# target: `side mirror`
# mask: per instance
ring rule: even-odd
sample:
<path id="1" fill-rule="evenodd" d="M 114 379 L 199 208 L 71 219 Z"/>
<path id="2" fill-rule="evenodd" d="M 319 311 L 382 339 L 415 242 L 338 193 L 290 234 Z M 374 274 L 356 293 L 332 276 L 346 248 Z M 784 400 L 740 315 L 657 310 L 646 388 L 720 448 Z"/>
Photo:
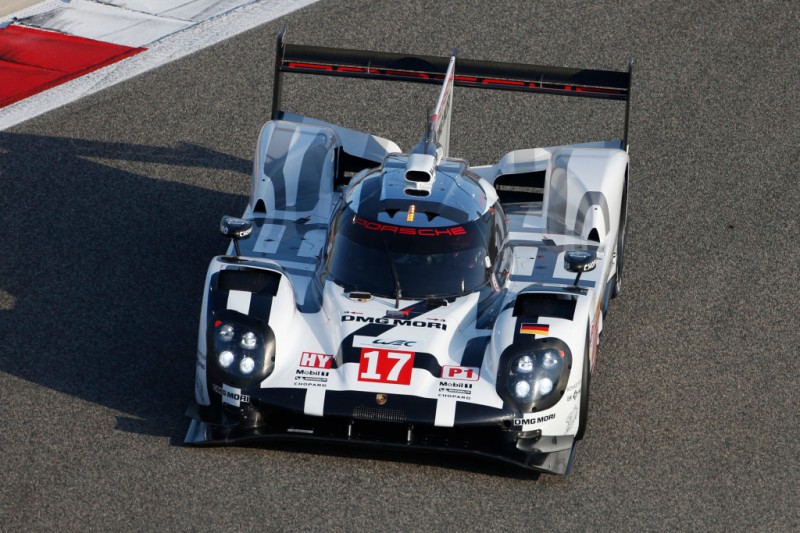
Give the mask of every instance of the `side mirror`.
<path id="1" fill-rule="evenodd" d="M 564 267 L 568 272 L 577 273 L 573 286 L 578 287 L 578 283 L 582 274 L 594 270 L 597 265 L 597 253 L 593 250 L 572 250 L 565 252 Z"/>
<path id="2" fill-rule="evenodd" d="M 582 273 L 594 270 L 597 264 L 597 255 L 595 251 L 589 250 L 572 250 L 565 252 L 564 265 L 565 270 L 575 273 Z"/>
<path id="3" fill-rule="evenodd" d="M 220 224 L 220 230 L 223 235 L 232 239 L 235 249 L 237 257 L 241 255 L 238 243 L 239 240 L 249 237 L 252 232 L 253 225 L 251 221 L 225 215 L 222 218 Z"/>

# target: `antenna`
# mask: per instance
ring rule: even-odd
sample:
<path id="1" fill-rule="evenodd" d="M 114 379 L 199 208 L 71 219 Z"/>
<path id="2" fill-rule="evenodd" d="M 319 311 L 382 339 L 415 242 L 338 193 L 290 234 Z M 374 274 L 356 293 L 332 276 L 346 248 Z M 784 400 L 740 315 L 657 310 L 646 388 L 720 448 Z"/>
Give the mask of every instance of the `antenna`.
<path id="1" fill-rule="evenodd" d="M 431 113 L 431 107 L 426 107 L 424 112 L 424 116 L 423 135 L 422 142 L 428 144 L 431 140 L 431 125 L 430 121 Z"/>

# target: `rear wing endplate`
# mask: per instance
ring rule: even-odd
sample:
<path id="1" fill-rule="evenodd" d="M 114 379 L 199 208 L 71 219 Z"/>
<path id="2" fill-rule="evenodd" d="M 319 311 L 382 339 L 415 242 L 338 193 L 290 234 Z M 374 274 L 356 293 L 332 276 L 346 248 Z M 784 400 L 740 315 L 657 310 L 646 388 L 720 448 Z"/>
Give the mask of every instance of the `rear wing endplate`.
<path id="1" fill-rule="evenodd" d="M 280 118 L 282 72 L 288 72 L 355 78 L 363 78 L 443 85 L 451 57 L 429 56 L 286 44 L 284 27 L 277 36 L 272 108 L 272 119 Z M 628 146 L 628 130 L 633 60 L 629 55 L 626 71 L 582 69 L 464 59 L 459 56 L 452 81 L 455 86 L 615 100 L 626 102 L 624 139 L 624 147 Z"/>

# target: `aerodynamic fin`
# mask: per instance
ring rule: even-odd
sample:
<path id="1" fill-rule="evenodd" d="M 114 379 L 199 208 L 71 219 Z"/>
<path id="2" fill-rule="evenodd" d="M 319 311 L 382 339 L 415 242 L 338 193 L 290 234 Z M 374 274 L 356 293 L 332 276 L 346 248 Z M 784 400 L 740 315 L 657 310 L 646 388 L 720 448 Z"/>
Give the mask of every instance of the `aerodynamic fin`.
<path id="1" fill-rule="evenodd" d="M 443 157 L 447 157 L 449 152 L 449 148 L 450 126 L 452 114 L 453 89 L 455 73 L 456 58 L 454 54 L 450 59 L 448 68 L 445 76 L 445 80 L 438 98 L 436 106 L 429 122 L 427 136 L 429 142 L 434 142 L 441 146 L 443 153 Z"/>

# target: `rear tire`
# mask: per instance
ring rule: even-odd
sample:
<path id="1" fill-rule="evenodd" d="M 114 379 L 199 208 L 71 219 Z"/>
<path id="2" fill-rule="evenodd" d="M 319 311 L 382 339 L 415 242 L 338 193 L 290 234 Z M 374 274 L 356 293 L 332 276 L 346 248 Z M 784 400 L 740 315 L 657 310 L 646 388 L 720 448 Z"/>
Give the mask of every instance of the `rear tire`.
<path id="1" fill-rule="evenodd" d="M 616 247 L 616 271 L 613 288 L 611 295 L 612 298 L 616 298 L 622 292 L 622 284 L 624 265 L 624 258 L 625 244 L 627 232 L 627 207 L 628 171 L 626 168 L 626 175 L 623 187 L 620 214 L 620 229 Z"/>

